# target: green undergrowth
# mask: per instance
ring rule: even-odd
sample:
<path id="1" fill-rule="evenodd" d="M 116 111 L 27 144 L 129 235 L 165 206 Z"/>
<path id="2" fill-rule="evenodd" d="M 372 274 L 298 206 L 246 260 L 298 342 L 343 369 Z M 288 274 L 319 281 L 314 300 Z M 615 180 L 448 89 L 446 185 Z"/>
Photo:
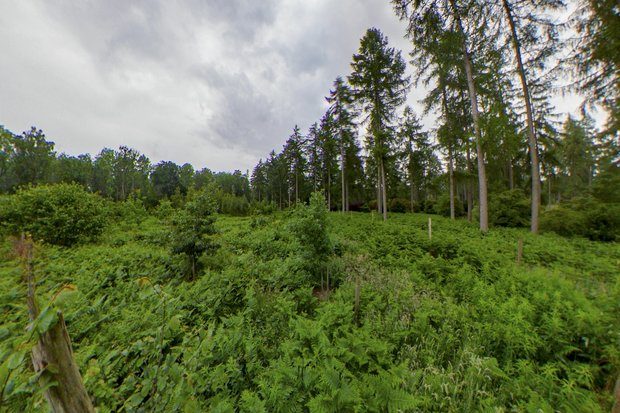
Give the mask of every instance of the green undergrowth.
<path id="1" fill-rule="evenodd" d="M 426 214 L 394 214 L 384 223 L 375 214 L 329 214 L 328 227 L 333 253 L 323 264 L 325 277 L 312 270 L 290 213 L 240 218 L 218 216 L 212 241 L 220 247 L 200 259 L 202 273 L 192 280 L 185 277 L 183 258 L 171 253 L 170 223 L 157 217 L 119 222 L 107 228 L 98 243 L 72 247 L 38 246 L 34 265 L 41 308 L 52 302 L 63 311 L 75 354 L 87 388 L 98 411 L 331 412 L 364 411 L 469 411 L 594 412 L 611 408 L 611 389 L 620 369 L 620 249 L 617 244 L 532 234 L 518 229 L 493 229 L 483 236 L 473 224 L 432 216 L 433 237 L 429 241 Z M 18 263 L 11 255 L 8 239 L 1 247 L 0 276 L 0 359 L 6 379 L 0 411 L 47 411 L 47 406 L 27 359 L 11 356 L 27 352 L 25 292 Z M 517 239 L 524 239 L 521 265 L 516 263 Z M 356 281 L 360 287 L 359 316 L 354 315 Z M 326 288 L 328 273 L 331 289 Z"/>

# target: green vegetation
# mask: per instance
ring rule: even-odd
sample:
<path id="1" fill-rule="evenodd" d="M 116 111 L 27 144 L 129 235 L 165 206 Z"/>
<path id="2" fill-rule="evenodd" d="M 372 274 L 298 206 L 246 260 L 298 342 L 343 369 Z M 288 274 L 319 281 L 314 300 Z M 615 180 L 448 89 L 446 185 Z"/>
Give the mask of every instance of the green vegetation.
<path id="1" fill-rule="evenodd" d="M 492 229 L 483 236 L 475 224 L 433 216 L 433 238 L 428 240 L 426 214 L 392 214 L 386 223 L 375 213 L 327 213 L 321 198 L 314 196 L 309 207 L 300 205 L 292 212 L 244 217 L 218 216 L 209 240 L 220 247 L 198 257 L 197 276 L 189 280 L 184 256 L 173 254 L 179 216 L 195 212 L 190 201 L 182 210 L 114 220 L 95 244 L 78 244 L 71 248 L 49 245 L 37 247 L 34 265 L 42 311 L 33 334 L 26 332 L 25 287 L 18 262 L 11 258 L 11 242 L 3 242 L 0 275 L 2 325 L 0 332 L 1 411 L 47 411 L 40 387 L 46 376 L 32 373 L 27 354 L 38 334 L 56 322 L 54 308 L 63 311 L 77 362 L 89 393 L 99 411 L 218 411 L 225 412 L 296 411 L 329 412 L 360 411 L 565 411 L 586 412 L 607 411 L 612 403 L 610 389 L 620 369 L 620 288 L 618 244 L 531 234 L 525 229 Z M 360 286 L 359 324 L 354 317 L 356 278 Z M 521 265 L 515 263 L 518 237 L 525 241 Z M 333 280 L 330 290 L 320 279 L 329 271 Z M 213 223 L 212 204 L 206 202 L 208 221 Z"/>
<path id="2" fill-rule="evenodd" d="M 17 235 L 23 232 L 28 233 L 36 240 L 52 244 L 70 246 L 78 242 L 91 240 L 101 234 L 107 221 L 106 212 L 103 199 L 96 195 L 87 192 L 82 186 L 75 184 L 59 184 L 38 186 L 19 190 L 15 195 L 4 199 L 0 211 L 0 229 L 13 235 Z"/>
<path id="3" fill-rule="evenodd" d="M 581 0 L 569 21 L 561 24 L 550 17 L 565 14 L 568 5 L 560 1 L 390 1 L 410 44 L 411 67 L 379 28 L 368 28 L 351 58 L 351 72 L 335 78 L 325 113 L 304 132 L 297 124 L 279 152 L 274 149 L 250 171 L 218 172 L 163 160 L 153 165 L 147 156 L 127 146 L 74 156 L 55 152 L 55 145 L 35 126 L 19 135 L 0 127 L 0 412 L 68 412 L 108 412 L 605 412 L 613 405 L 620 410 L 620 186 L 618 0 Z M 575 73 L 573 87 L 607 112 L 607 123 L 598 129 L 584 107 L 579 118 L 568 113 L 561 127 L 550 99 L 561 71 Z M 412 81 L 427 86 L 420 114 L 406 104 Z M 231 133 L 254 130 L 240 116 Z M 60 394 L 73 396 L 75 409 L 66 409 Z M 564 40 L 559 31 L 569 27 L 576 38 Z M 272 102 L 259 93 L 247 102 Z M 433 115 L 432 126 L 418 115 Z"/>

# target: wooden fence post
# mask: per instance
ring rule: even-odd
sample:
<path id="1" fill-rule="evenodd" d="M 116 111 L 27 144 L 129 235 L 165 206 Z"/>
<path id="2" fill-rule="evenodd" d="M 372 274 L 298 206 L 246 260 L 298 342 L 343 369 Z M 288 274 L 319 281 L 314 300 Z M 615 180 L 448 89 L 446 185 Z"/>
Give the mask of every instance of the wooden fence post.
<path id="1" fill-rule="evenodd" d="M 517 254 L 516 261 L 517 265 L 521 265 L 521 263 L 523 255 L 523 239 L 521 238 L 518 239 L 517 250 Z"/>
<path id="2" fill-rule="evenodd" d="M 428 232 L 429 240 L 432 240 L 432 220 L 430 216 L 428 219 Z"/>
<path id="3" fill-rule="evenodd" d="M 35 373 L 48 368 L 52 380 L 58 384 L 46 389 L 44 394 L 53 413 L 95 413 L 94 408 L 83 384 L 82 378 L 73 356 L 71 343 L 62 314 L 59 310 L 57 313 L 58 321 L 46 331 L 40 335 L 37 344 L 33 347 L 31 356 Z M 27 301 L 30 320 L 35 321 L 39 315 L 39 310 L 36 300 L 35 281 L 32 261 L 33 253 L 33 242 L 22 235 L 17 250 L 22 260 L 25 280 L 27 284 Z"/>

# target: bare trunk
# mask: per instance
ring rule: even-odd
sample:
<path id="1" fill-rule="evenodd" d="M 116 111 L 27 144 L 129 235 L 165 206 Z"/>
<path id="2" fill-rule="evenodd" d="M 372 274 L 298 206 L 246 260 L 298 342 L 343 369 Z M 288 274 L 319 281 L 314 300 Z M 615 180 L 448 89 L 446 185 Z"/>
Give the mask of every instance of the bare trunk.
<path id="1" fill-rule="evenodd" d="M 331 173 L 328 168 L 328 181 L 327 194 L 327 198 L 328 210 L 331 211 Z"/>
<path id="2" fill-rule="evenodd" d="M 382 201 L 381 182 L 381 171 L 378 163 L 377 166 L 377 211 L 380 215 L 382 212 Z"/>
<path id="3" fill-rule="evenodd" d="M 470 223 L 473 218 L 473 201 L 474 191 L 473 184 L 471 178 L 472 173 L 473 175 L 473 168 L 471 163 L 471 159 L 469 143 L 469 139 L 468 137 L 466 153 L 467 161 L 467 166 L 469 175 L 467 179 L 467 218 Z"/>
<path id="4" fill-rule="evenodd" d="M 452 7 L 459 31 L 462 37 L 462 51 L 464 64 L 467 80 L 470 103 L 476 141 L 476 145 L 478 169 L 479 193 L 479 206 L 480 230 L 484 232 L 488 232 L 488 215 L 487 192 L 487 184 L 485 166 L 484 154 L 482 146 L 482 141 L 478 108 L 476 87 L 474 82 L 472 65 L 462 24 L 459 13 L 454 0 L 451 0 Z"/>
<path id="5" fill-rule="evenodd" d="M 299 200 L 299 194 L 298 187 L 299 189 L 298 182 L 298 173 L 296 170 L 295 175 L 295 203 L 297 204 Z"/>
<path id="6" fill-rule="evenodd" d="M 51 381 L 57 384 L 44 390 L 45 397 L 49 404 L 52 412 L 57 413 L 94 413 L 94 408 L 83 384 L 79 370 L 73 357 L 71 342 L 67 332 L 62 312 L 57 312 L 58 321 L 45 332 L 39 336 L 39 340 L 33 348 L 31 356 L 35 372 L 41 372 L 47 368 Z M 22 237 L 19 248 L 24 265 L 25 278 L 27 283 L 27 301 L 29 316 L 32 323 L 39 315 L 39 309 L 36 302 L 35 282 L 32 265 L 32 242 Z M 54 366 L 54 370 L 48 367 Z"/>
<path id="7" fill-rule="evenodd" d="M 383 220 L 386 221 L 387 219 L 387 205 L 386 186 L 385 175 L 384 162 L 382 157 L 380 162 L 381 174 L 381 180 L 382 198 L 383 216 Z"/>
<path id="8" fill-rule="evenodd" d="M 509 189 L 512 190 L 514 189 L 514 169 L 512 163 L 512 158 L 508 163 L 508 173 L 509 185 Z"/>
<path id="9" fill-rule="evenodd" d="M 525 72 L 522 60 L 520 42 L 516 30 L 511 8 L 507 0 L 503 0 L 503 5 L 511 31 L 518 71 L 522 87 L 526 110 L 527 126 L 527 131 L 531 162 L 531 179 L 532 183 L 531 192 L 531 232 L 538 233 L 539 223 L 539 214 L 541 193 L 540 174 L 540 170 L 538 156 L 537 141 L 534 124 L 532 107 L 530 95 Z"/>
<path id="10" fill-rule="evenodd" d="M 345 165 L 345 156 L 344 147 L 341 143 L 340 147 L 341 161 L 341 187 L 342 195 L 341 193 L 342 205 L 342 212 L 345 212 L 347 210 L 346 203 L 347 205 L 346 198 L 346 188 Z"/>
<path id="11" fill-rule="evenodd" d="M 455 207 L 454 182 L 453 163 L 453 159 L 452 150 L 453 149 L 449 148 L 449 161 L 448 165 L 449 173 L 449 186 L 450 208 L 450 216 L 453 221 L 455 218 Z"/>

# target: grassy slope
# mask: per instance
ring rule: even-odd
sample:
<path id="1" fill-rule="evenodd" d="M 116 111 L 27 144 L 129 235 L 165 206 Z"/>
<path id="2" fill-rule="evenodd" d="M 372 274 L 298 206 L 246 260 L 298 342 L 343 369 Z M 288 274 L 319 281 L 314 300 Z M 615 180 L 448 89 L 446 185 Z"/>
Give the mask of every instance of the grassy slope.
<path id="1" fill-rule="evenodd" d="M 75 284 L 78 292 L 63 295 L 57 305 L 64 310 L 75 353 L 89 390 L 100 410 L 195 411 L 230 411 L 234 405 L 243 411 L 362 411 L 369 410 L 476 411 L 492 409 L 595 411 L 609 408 L 609 385 L 620 367 L 619 353 L 620 309 L 620 249 L 618 244 L 595 243 L 580 239 L 569 240 L 551 235 L 533 236 L 522 230 L 496 229 L 484 237 L 469 223 L 433 217 L 433 241 L 428 240 L 425 215 L 394 214 L 386 224 L 368 214 L 339 215 L 330 214 L 330 231 L 340 257 L 333 264 L 333 275 L 339 285 L 325 301 L 315 298 L 299 263 L 299 247 L 286 231 L 282 215 L 262 219 L 219 217 L 219 252 L 205 260 L 206 273 L 193 283 L 179 279 L 181 263 L 168 254 L 166 225 L 152 217 L 139 224 L 124 222 L 109 230 L 98 244 L 69 249 L 41 247 L 36 264 L 41 300 L 44 305 L 63 284 Z M 0 261 L 0 300 L 4 330 L 0 347 L 5 352 L 22 334 L 25 318 L 23 292 L 14 260 Z M 25 393 L 11 397 L 9 409 L 42 410 L 46 403 Z M 361 279 L 361 315 L 358 327 L 353 317 L 354 278 Z M 523 266 L 514 265 L 517 238 L 524 238 Z M 27 390 L 25 361 L 16 376 L 16 386 Z"/>

